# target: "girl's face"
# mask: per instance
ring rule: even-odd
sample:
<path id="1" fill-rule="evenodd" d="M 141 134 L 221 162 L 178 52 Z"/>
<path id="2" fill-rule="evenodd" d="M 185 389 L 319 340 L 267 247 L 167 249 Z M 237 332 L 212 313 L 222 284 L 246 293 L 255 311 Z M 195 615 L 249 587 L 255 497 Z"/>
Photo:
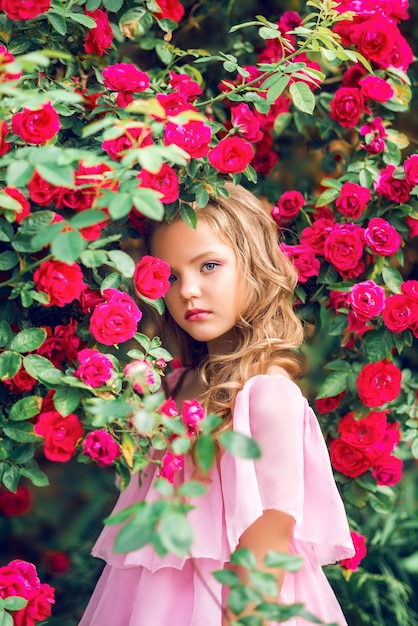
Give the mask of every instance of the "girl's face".
<path id="1" fill-rule="evenodd" d="M 234 327 L 239 318 L 240 292 L 240 280 L 237 256 L 231 247 L 218 238 L 210 226 L 199 221 L 195 231 L 181 220 L 172 224 L 161 227 L 154 235 L 152 243 L 152 253 L 170 265 L 172 274 L 170 278 L 171 286 L 165 297 L 165 303 L 175 322 L 192 337 L 197 341 L 206 342 L 210 353 L 221 354 L 232 351 L 234 347 Z"/>

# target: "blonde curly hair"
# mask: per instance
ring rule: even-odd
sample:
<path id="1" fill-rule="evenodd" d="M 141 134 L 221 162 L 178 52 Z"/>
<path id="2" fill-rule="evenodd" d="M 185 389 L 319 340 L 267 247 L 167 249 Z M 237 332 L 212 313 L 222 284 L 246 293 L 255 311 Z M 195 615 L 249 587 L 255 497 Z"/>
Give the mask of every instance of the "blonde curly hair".
<path id="1" fill-rule="evenodd" d="M 196 369 L 205 389 L 202 403 L 207 413 L 214 413 L 223 418 L 219 433 L 231 428 L 232 416 L 236 395 L 248 379 L 254 375 L 266 373 L 269 366 L 275 365 L 284 368 L 293 379 L 300 375 L 301 365 L 296 351 L 303 342 L 303 331 L 301 322 L 293 310 L 294 291 L 297 283 L 297 273 L 292 263 L 281 251 L 278 245 L 276 225 L 260 201 L 242 186 L 226 183 L 225 187 L 230 197 L 211 197 L 208 204 L 203 208 L 194 207 L 201 222 L 209 226 L 221 241 L 232 247 L 236 253 L 239 267 L 242 273 L 242 306 L 239 319 L 235 325 L 236 345 L 234 352 L 222 355 L 209 355 L 205 344 L 195 340 L 176 324 L 167 309 L 161 320 L 160 335 L 164 343 L 174 354 L 178 354 L 183 365 Z M 154 228 L 169 228 L 169 224 L 158 224 Z M 172 222 L 181 220 L 177 213 Z"/>

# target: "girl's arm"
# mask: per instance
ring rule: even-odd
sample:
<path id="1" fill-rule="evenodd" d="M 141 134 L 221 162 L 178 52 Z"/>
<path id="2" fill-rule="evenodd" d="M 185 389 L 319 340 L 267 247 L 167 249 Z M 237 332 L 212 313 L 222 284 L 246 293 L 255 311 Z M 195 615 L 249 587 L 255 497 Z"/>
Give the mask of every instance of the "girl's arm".
<path id="1" fill-rule="evenodd" d="M 247 548 L 252 551 L 255 557 L 258 569 L 274 574 L 276 577 L 279 593 L 283 581 L 284 571 L 280 569 L 267 568 L 264 564 L 264 559 L 269 550 L 285 553 L 289 553 L 289 547 L 293 532 L 294 524 L 294 518 L 286 513 L 276 510 L 271 509 L 264 512 L 262 516 L 255 521 L 250 527 L 245 530 L 240 539 L 238 548 Z M 233 569 L 239 576 L 243 584 L 249 584 L 247 568 L 239 566 L 234 566 Z M 239 616 L 251 615 L 254 607 L 248 606 L 246 610 Z M 224 616 L 222 626 L 229 626 L 230 622 L 237 618 L 229 620 Z M 266 597 L 266 601 L 272 601 L 272 597 Z"/>

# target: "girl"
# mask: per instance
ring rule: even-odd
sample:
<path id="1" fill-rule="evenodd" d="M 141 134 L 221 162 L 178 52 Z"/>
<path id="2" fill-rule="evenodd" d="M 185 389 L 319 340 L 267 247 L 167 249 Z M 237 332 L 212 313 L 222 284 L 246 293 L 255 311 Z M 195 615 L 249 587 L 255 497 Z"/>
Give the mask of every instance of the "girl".
<path id="1" fill-rule="evenodd" d="M 303 556 L 303 568 L 296 573 L 276 571 L 281 604 L 303 603 L 306 609 L 324 621 L 345 625 L 345 618 L 320 566 L 353 556 L 354 552 L 343 505 L 334 481 L 325 443 L 315 416 L 294 380 L 299 375 L 299 361 L 294 352 L 302 343 L 302 327 L 291 306 L 297 277 L 291 262 L 278 250 L 276 226 L 259 201 L 244 188 L 227 183 L 228 198 L 211 199 L 207 207 L 198 210 L 198 225 L 194 231 L 177 216 L 170 224 L 158 224 L 151 238 L 151 252 L 171 266 L 171 286 L 167 294 L 163 338 L 170 349 L 179 354 L 185 367 L 168 376 L 168 386 L 180 410 L 183 400 L 197 398 L 207 411 L 223 417 L 219 432 L 232 428 L 257 440 L 263 454 L 259 461 L 235 458 L 218 446 L 217 460 L 210 473 L 207 493 L 196 501 L 196 507 L 188 514 L 195 534 L 191 557 L 181 559 L 174 555 L 159 557 L 149 545 L 126 555 L 113 554 L 112 545 L 118 527 L 105 527 L 92 552 L 108 562 L 79 626 L 227 626 L 226 592 L 210 573 L 228 566 L 229 555 L 239 546 L 251 549 L 260 568 L 269 549 Z M 115 512 L 139 500 L 153 500 L 159 497 L 152 485 L 159 472 L 150 469 L 140 488 L 134 479 L 120 496 Z M 185 461 L 182 479 L 189 480 L 195 473 L 192 454 Z M 290 626 L 311 624 L 300 617 L 285 622 Z M 246 573 L 237 571 L 244 581 Z"/>

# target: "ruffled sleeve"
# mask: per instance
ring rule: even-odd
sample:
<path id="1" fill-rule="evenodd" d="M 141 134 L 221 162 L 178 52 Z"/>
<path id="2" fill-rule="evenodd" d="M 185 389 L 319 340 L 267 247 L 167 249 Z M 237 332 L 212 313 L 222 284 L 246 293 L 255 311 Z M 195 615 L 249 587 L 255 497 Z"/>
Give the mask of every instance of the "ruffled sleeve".
<path id="1" fill-rule="evenodd" d="M 268 509 L 275 509 L 290 514 L 295 520 L 293 543 L 304 542 L 301 552 L 313 553 L 319 565 L 333 563 L 353 555 L 354 551 L 343 504 L 334 480 L 327 448 L 316 417 L 297 385 L 283 375 L 260 375 L 249 379 L 237 396 L 234 412 L 233 429 L 252 437 L 259 443 L 262 453 L 261 459 L 255 461 L 233 457 L 226 452 L 221 459 L 221 470 L 227 533 L 230 550 L 235 549 L 243 532 Z"/>

